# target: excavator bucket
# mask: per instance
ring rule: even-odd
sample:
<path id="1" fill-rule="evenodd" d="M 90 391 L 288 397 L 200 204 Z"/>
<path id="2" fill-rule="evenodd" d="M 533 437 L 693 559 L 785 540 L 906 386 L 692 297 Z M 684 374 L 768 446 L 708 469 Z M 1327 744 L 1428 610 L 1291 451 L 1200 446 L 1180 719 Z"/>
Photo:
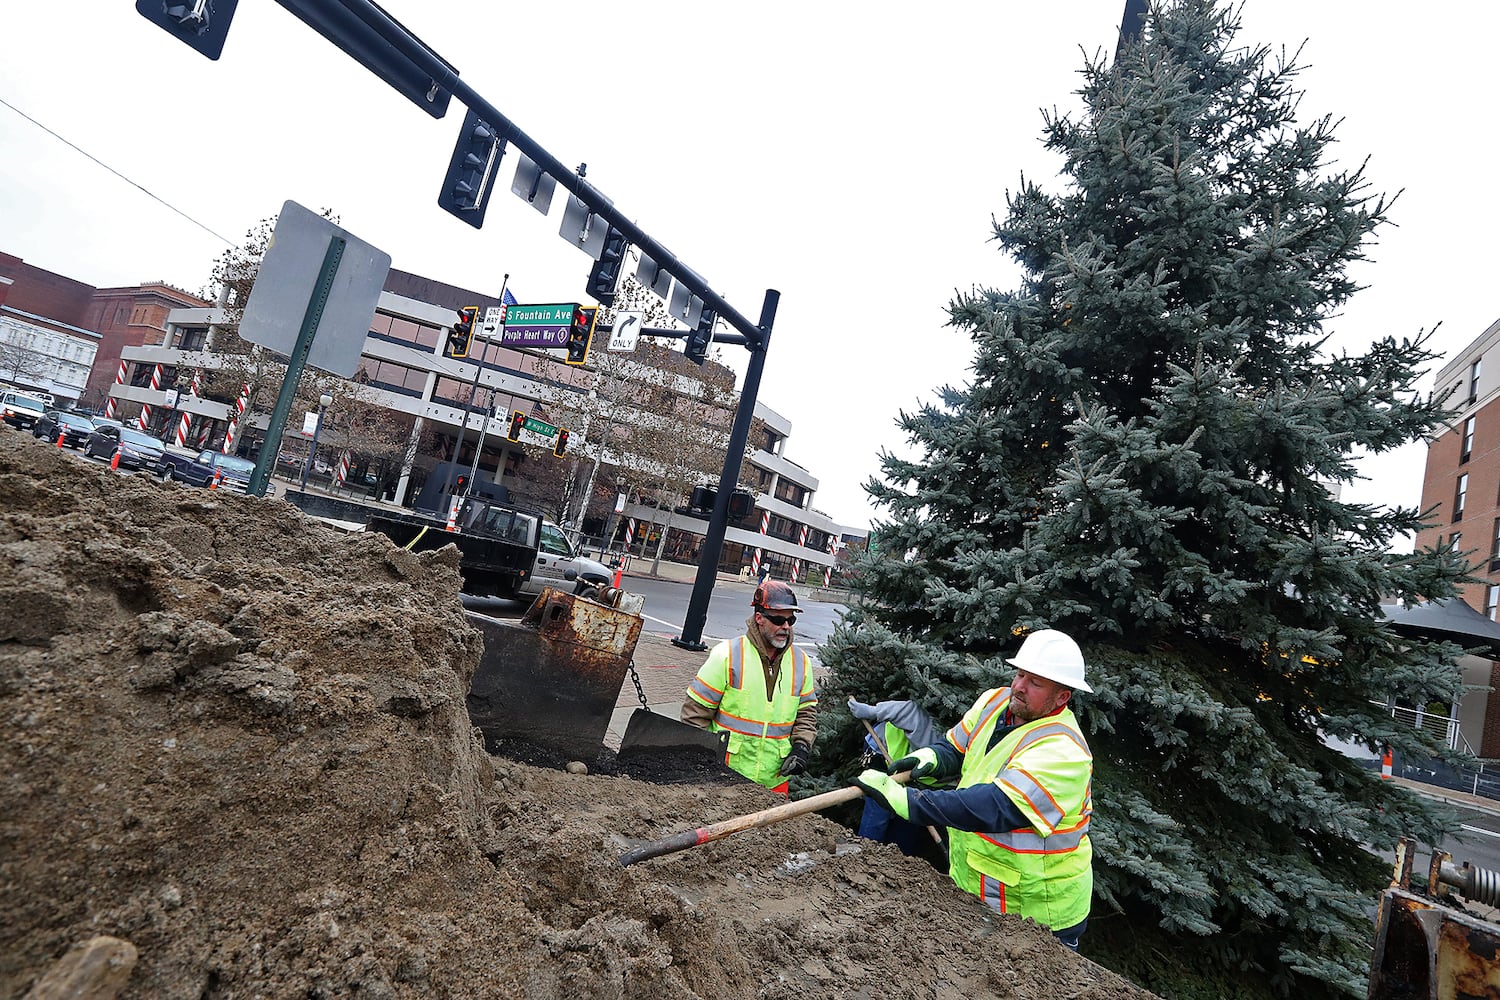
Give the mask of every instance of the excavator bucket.
<path id="1" fill-rule="evenodd" d="M 600 752 L 643 623 L 640 616 L 547 587 L 518 624 L 469 612 L 467 619 L 484 634 L 484 651 L 469 690 L 467 706 L 471 721 L 490 739 L 516 739 L 584 761 L 594 760 Z"/>
<path id="2" fill-rule="evenodd" d="M 727 753 L 728 732 L 712 733 L 643 707 L 635 710 L 628 721 L 618 754 L 622 759 L 635 752 L 673 750 L 706 749 L 721 758 Z"/>

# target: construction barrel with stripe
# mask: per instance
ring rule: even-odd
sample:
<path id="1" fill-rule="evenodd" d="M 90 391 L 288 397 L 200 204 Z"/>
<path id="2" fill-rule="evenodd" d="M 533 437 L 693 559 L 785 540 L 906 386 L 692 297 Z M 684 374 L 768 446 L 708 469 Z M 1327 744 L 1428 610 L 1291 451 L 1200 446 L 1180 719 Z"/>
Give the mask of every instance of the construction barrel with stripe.
<path id="1" fill-rule="evenodd" d="M 997 729 L 1013 723 L 1007 718 L 1011 689 L 1007 687 L 986 691 L 945 738 L 964 757 L 956 791 L 983 784 L 997 785 L 1028 823 L 1015 829 L 978 832 L 950 829 L 950 876 L 959 887 L 977 896 L 996 911 L 1030 917 L 1056 931 L 1073 927 L 1088 918 L 1093 886 L 1090 839 L 1092 755 L 1070 707 L 1010 728 L 992 744 Z"/>
<path id="2" fill-rule="evenodd" d="M 756 648 L 746 635 L 716 644 L 688 688 L 686 696 L 715 712 L 710 731 L 730 733 L 725 764 L 748 778 L 773 790 L 787 781 L 778 773 L 791 748 L 791 737 L 799 709 L 817 704 L 810 658 L 794 643 L 783 654 L 774 689 L 768 698 L 763 664 Z"/>

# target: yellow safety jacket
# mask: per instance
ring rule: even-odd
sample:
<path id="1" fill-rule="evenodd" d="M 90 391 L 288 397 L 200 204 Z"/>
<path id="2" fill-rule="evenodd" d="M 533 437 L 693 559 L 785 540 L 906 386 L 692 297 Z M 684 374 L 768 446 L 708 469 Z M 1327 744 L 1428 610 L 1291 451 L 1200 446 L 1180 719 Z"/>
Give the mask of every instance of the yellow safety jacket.
<path id="1" fill-rule="evenodd" d="M 764 667 L 757 650 L 745 635 L 717 644 L 689 686 L 687 696 L 716 712 L 709 728 L 714 732 L 729 732 L 726 764 L 751 780 L 773 789 L 785 781 L 778 772 L 790 749 L 790 736 L 800 707 L 817 701 L 808 657 L 793 643 L 784 654 L 771 699 L 767 699 Z"/>
<path id="2" fill-rule="evenodd" d="M 1029 916 L 1057 931 L 1071 927 L 1089 916 L 1092 890 L 1092 849 L 1088 834 L 1092 806 L 1091 793 L 1092 755 L 1070 709 L 1018 726 L 987 751 L 993 732 L 1003 721 L 1010 699 L 1009 687 L 987 691 L 946 737 L 964 756 L 958 789 L 993 781 L 1031 823 L 1018 829 L 986 832 L 950 831 L 950 875 L 959 887 L 980 897 L 998 912 Z"/>

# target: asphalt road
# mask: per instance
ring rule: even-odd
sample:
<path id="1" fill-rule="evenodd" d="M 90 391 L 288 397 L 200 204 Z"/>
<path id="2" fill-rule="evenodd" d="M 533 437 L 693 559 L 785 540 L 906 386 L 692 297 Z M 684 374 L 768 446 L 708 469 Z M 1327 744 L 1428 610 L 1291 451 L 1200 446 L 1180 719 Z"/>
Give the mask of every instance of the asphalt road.
<path id="1" fill-rule="evenodd" d="M 675 638 L 682 635 L 684 622 L 693 587 L 691 583 L 626 576 L 622 585 L 626 591 L 644 597 L 644 631 Z M 754 590 L 754 584 L 719 581 L 711 593 L 706 621 L 702 629 L 701 641 L 708 644 L 743 633 L 750 612 L 750 600 Z M 845 609 L 844 605 L 809 601 L 803 596 L 801 600 L 803 607 L 795 627 L 795 641 L 812 652 L 827 639 Z M 470 610 L 500 618 L 518 618 L 531 603 L 465 596 L 462 601 Z"/>

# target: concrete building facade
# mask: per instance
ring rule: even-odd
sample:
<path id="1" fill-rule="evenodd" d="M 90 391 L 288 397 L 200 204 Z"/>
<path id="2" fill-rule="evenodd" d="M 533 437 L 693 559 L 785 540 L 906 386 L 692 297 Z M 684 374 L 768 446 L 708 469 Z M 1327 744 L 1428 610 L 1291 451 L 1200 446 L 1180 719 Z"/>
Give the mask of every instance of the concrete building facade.
<path id="1" fill-rule="evenodd" d="M 358 394 L 409 423 L 408 451 L 381 499 L 410 507 L 433 463 L 452 458 L 491 480 L 510 486 L 527 454 L 506 439 L 512 412 L 545 413 L 569 393 L 586 393 L 590 374 L 541 354 L 476 340 L 468 359 L 445 357 L 446 337 L 460 306 L 499 306 L 495 298 L 392 269 L 361 351 Z M 765 566 L 777 578 L 821 584 L 830 578 L 843 528 L 814 506 L 819 481 L 786 455 L 792 423 L 759 402 L 755 410 L 757 435 L 749 461 L 758 497 L 752 514 L 727 530 L 719 567 L 727 572 L 747 572 Z M 124 383 L 108 387 L 121 415 L 137 420 L 144 409 L 150 430 L 161 435 L 186 414 L 191 431 L 189 444 L 221 448 L 237 409 L 233 393 L 185 395 L 169 410 L 167 391 L 188 382 L 193 372 L 222 365 L 213 348 L 218 336 L 235 336 L 217 329 L 223 314 L 205 304 L 170 311 L 157 342 L 121 347 L 127 373 Z M 578 517 L 571 526 L 579 535 L 611 533 L 617 545 L 644 559 L 660 552 L 671 561 L 696 562 L 708 522 L 684 508 L 686 499 L 631 490 L 619 518 Z M 601 482 L 614 482 L 604 453 L 585 427 L 573 429 L 568 452 L 583 461 L 602 459 Z M 240 431 L 232 449 L 253 454 L 260 446 L 257 427 Z M 725 408 L 713 417 L 727 431 L 733 412 Z"/>

